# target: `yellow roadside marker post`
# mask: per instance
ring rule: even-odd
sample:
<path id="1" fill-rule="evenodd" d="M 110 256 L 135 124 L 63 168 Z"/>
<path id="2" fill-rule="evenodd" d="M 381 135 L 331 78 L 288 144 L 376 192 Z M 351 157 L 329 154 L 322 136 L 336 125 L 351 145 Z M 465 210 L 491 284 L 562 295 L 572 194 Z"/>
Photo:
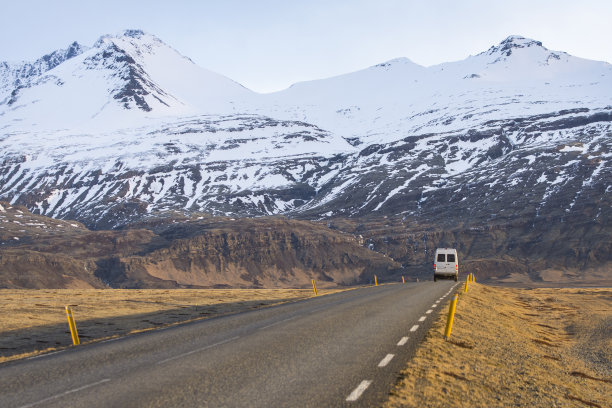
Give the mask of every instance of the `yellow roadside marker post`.
<path id="1" fill-rule="evenodd" d="M 377 276 L 375 275 L 374 274 L 375 286 L 378 286 Z"/>
<path id="2" fill-rule="evenodd" d="M 402 278 L 402 283 L 405 283 L 405 279 L 403 275 Z"/>
<path id="3" fill-rule="evenodd" d="M 316 296 L 318 296 L 315 280 L 313 278 L 312 283 L 314 294 Z"/>
<path id="4" fill-rule="evenodd" d="M 450 338 L 453 322 L 457 302 L 458 298 L 458 294 L 455 294 L 450 304 L 449 309 L 446 328 L 444 337 L 446 341 Z"/>
<path id="5" fill-rule="evenodd" d="M 469 279 L 466 279 L 464 291 L 465 294 L 467 292 L 468 288 Z"/>
<path id="6" fill-rule="evenodd" d="M 72 310 L 69 306 L 65 306 L 66 311 L 70 330 L 72 338 L 73 344 L 75 346 L 80 344 L 80 342 L 75 322 L 73 315 Z"/>

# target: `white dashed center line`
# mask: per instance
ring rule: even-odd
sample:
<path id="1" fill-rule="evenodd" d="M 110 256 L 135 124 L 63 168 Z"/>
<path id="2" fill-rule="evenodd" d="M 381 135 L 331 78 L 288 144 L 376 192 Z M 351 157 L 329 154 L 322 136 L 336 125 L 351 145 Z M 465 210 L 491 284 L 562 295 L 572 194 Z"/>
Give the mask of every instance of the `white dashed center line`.
<path id="1" fill-rule="evenodd" d="M 425 321 L 426 320 L 426 316 L 421 316 L 418 321 L 421 322 Z"/>
<path id="2" fill-rule="evenodd" d="M 277 325 L 291 320 L 296 318 L 298 316 L 293 316 L 295 317 L 288 318 L 271 324 L 260 328 L 259 330 L 263 330 Z"/>
<path id="3" fill-rule="evenodd" d="M 368 380 L 363 380 L 351 393 L 346 399 L 347 402 L 357 401 L 363 393 L 370 385 L 373 382 Z"/>
<path id="4" fill-rule="evenodd" d="M 432 313 L 433 310 L 431 309 L 428 310 L 424 313 L 428 314 Z"/>
<path id="5" fill-rule="evenodd" d="M 410 330 L 410 332 L 414 332 L 418 329 L 419 325 L 413 325 Z"/>
<path id="6" fill-rule="evenodd" d="M 394 355 L 395 354 L 388 354 L 379 362 L 378 367 L 384 367 L 393 359 Z"/>
<path id="7" fill-rule="evenodd" d="M 436 304 L 434 304 L 430 307 L 434 308 L 438 305 L 437 302 Z"/>
<path id="8" fill-rule="evenodd" d="M 188 352 L 160 361 L 157 363 L 158 365 L 163 363 L 183 357 L 189 355 L 202 351 L 227 343 L 239 338 L 239 336 L 237 336 L 224 341 L 223 341 L 207 346 Z"/>
<path id="9" fill-rule="evenodd" d="M 402 337 L 398 343 L 397 342 L 397 346 L 404 346 L 407 342 L 409 338 L 407 337 Z"/>

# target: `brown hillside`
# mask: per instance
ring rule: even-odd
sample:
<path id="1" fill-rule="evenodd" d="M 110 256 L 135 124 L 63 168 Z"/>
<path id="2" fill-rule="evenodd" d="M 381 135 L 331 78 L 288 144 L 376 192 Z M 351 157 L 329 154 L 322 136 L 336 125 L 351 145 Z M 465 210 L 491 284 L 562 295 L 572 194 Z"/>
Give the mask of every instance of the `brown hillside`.
<path id="1" fill-rule="evenodd" d="M 162 288 L 191 287 L 307 287 L 315 278 L 321 287 L 352 284 L 371 280 L 374 273 L 382 277 L 400 268 L 399 264 L 387 257 L 363 247 L 354 235 L 331 230 L 323 225 L 277 217 L 236 220 L 224 217 L 193 216 L 189 218 L 176 214 L 153 218 L 151 222 L 140 224 L 138 228 L 115 231 L 90 231 L 80 223 L 57 220 L 31 214 L 24 208 L 2 203 L 4 211 L 0 215 L 0 288 L 77 288 L 81 287 Z"/>
<path id="2" fill-rule="evenodd" d="M 401 263 L 410 274 L 425 279 L 430 279 L 434 252 L 437 247 L 452 247 L 458 250 L 461 264 L 460 273 L 477 272 L 480 281 L 508 283 L 537 284 L 612 285 L 612 227 L 604 222 L 560 222 L 552 220 L 546 225 L 520 221 L 505 224 L 483 225 L 460 224 L 444 229 L 437 225 L 425 225 L 412 219 L 392 218 L 338 219 L 328 223 L 331 228 L 363 236 L 364 243 L 368 248 L 386 255 Z"/>

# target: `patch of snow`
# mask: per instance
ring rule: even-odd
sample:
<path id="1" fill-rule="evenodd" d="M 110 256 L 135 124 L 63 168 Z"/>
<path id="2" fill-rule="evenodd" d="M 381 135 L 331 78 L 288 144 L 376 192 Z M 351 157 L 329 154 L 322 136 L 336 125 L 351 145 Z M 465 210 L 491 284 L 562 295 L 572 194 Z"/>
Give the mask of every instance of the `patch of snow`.
<path id="1" fill-rule="evenodd" d="M 534 163 L 536 159 L 536 156 L 534 155 L 527 155 L 529 156 L 524 156 L 523 158 L 528 160 L 528 165 L 530 165 Z"/>
<path id="2" fill-rule="evenodd" d="M 563 152 L 583 152 L 584 150 L 584 146 L 573 146 L 567 145 L 558 151 Z"/>

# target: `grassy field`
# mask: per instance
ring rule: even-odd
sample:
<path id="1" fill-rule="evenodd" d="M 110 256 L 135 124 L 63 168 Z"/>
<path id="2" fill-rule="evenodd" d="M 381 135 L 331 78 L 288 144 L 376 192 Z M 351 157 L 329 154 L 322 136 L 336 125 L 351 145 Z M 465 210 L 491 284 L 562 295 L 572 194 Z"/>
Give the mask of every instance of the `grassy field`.
<path id="1" fill-rule="evenodd" d="M 444 341 L 443 336 L 448 308 L 447 304 L 413 359 L 404 370 L 385 407 L 612 407 L 612 289 L 525 289 L 492 287 L 474 283 L 465 295 L 461 289 L 450 341 Z"/>
<path id="2" fill-rule="evenodd" d="M 311 297 L 314 292 L 304 289 L 172 289 L 168 290 L 106 289 L 68 289 L 42 290 L 0 290 L 0 362 L 16 359 L 70 346 L 71 340 L 65 310 L 66 304 L 72 307 L 81 343 L 103 340 L 193 320 L 250 310 Z M 337 292 L 339 289 L 320 289 L 319 295 Z"/>

